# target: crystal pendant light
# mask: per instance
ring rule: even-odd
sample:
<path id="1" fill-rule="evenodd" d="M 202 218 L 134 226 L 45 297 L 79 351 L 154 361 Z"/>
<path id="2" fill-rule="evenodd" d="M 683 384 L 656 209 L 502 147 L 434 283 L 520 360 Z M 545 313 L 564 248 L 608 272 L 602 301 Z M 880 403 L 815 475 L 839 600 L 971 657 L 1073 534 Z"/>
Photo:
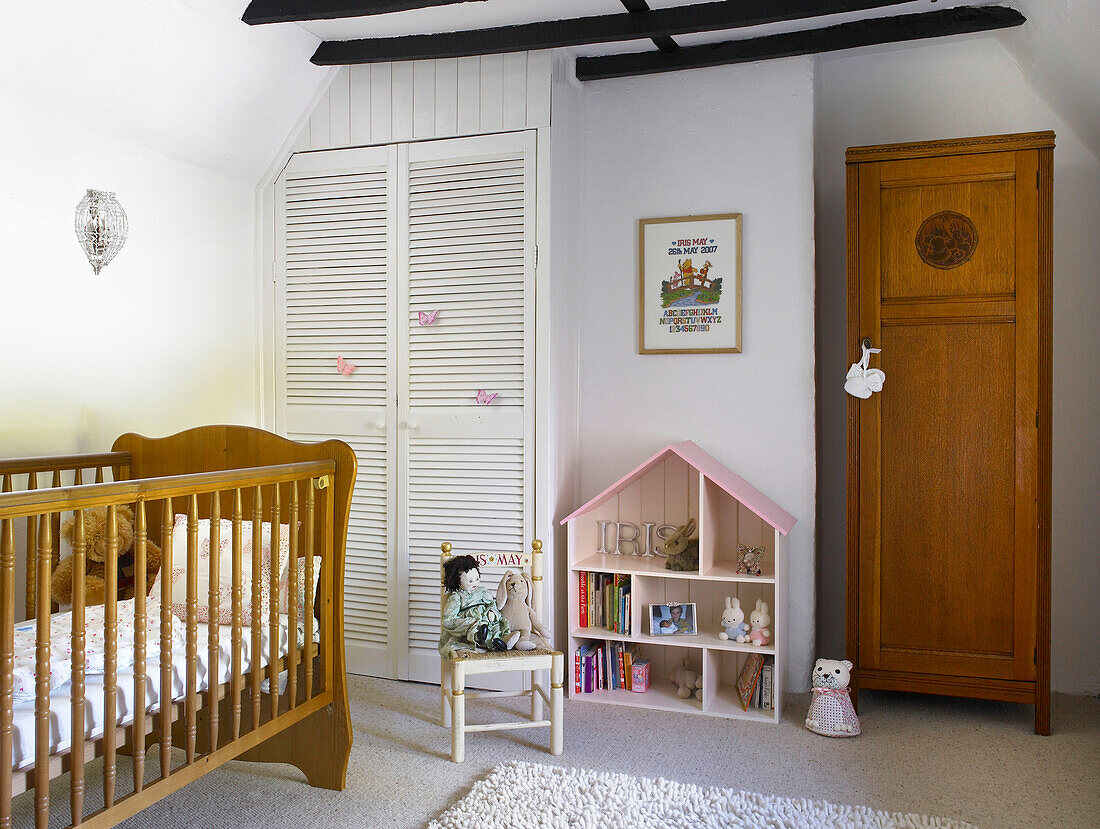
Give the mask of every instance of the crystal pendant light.
<path id="1" fill-rule="evenodd" d="M 114 193 L 89 189 L 76 208 L 75 229 L 77 237 L 96 275 L 111 261 L 121 249 L 127 238 L 128 224 L 126 213 L 117 200 Z"/>

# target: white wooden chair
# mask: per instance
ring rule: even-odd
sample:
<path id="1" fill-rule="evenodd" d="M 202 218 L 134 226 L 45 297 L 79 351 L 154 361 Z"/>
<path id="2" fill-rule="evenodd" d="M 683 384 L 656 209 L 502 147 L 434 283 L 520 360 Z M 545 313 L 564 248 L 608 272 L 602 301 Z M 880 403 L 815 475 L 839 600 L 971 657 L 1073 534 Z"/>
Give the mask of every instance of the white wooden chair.
<path id="1" fill-rule="evenodd" d="M 563 695 L 564 655 L 560 651 L 548 649 L 476 653 L 448 658 L 441 656 L 441 694 L 442 726 L 451 728 L 451 753 L 453 762 L 464 762 L 465 733 L 537 727 L 550 727 L 550 754 L 559 755 L 563 748 Z M 465 715 L 466 699 L 531 696 L 531 719 L 510 722 L 467 725 Z M 516 671 L 530 671 L 530 689 L 519 691 L 466 691 L 466 677 L 471 675 Z M 520 553 L 513 557 L 521 570 L 529 575 L 533 584 L 532 607 L 541 619 L 543 605 L 542 562 L 542 541 L 533 540 L 531 555 Z M 448 597 L 443 586 L 443 567 L 451 557 L 452 544 L 445 542 L 441 546 L 440 580 L 441 584 L 441 616 Z M 487 563 L 478 569 L 515 569 L 517 564 Z M 539 674 L 548 670 L 550 678 L 549 690 L 539 683 Z M 543 701 L 550 708 L 549 719 L 543 719 Z"/>

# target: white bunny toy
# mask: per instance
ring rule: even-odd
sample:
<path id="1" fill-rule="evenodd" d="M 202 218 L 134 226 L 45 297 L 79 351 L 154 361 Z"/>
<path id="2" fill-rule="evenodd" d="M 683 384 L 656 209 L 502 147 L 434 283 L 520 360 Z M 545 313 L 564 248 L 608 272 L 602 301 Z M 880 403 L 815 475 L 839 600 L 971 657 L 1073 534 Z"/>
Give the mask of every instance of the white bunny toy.
<path id="1" fill-rule="evenodd" d="M 769 643 L 771 634 L 767 627 L 771 621 L 768 604 L 758 598 L 755 609 L 750 614 L 751 630 L 746 638 L 755 646 L 763 646 Z"/>
<path id="2" fill-rule="evenodd" d="M 744 621 L 745 617 L 740 605 L 740 600 L 736 597 L 732 598 L 728 596 L 725 599 L 725 608 L 722 614 L 721 620 L 724 630 L 718 633 L 719 639 L 726 640 L 743 641 L 740 637 L 747 636 L 750 627 Z"/>

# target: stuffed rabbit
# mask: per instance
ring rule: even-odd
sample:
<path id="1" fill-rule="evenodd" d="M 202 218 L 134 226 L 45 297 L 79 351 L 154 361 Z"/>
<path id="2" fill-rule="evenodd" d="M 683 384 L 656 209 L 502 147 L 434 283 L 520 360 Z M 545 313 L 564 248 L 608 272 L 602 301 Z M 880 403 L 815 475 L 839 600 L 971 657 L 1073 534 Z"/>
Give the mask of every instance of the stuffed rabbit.
<path id="1" fill-rule="evenodd" d="M 721 620 L 724 630 L 718 633 L 718 637 L 722 640 L 742 641 L 741 637 L 747 636 L 749 632 L 749 626 L 744 622 L 745 617 L 740 605 L 740 600 L 736 597 L 732 598 L 728 596 L 725 599 L 725 609 L 722 614 Z"/>
<path id="2" fill-rule="evenodd" d="M 515 649 L 523 651 L 549 647 L 550 636 L 548 631 L 537 617 L 532 605 L 533 585 L 529 575 L 513 570 L 509 570 L 504 573 L 499 584 L 496 595 L 496 602 L 501 611 L 502 616 L 507 620 L 511 629 L 520 633 L 519 641 L 514 645 Z"/>
<path id="3" fill-rule="evenodd" d="M 696 528 L 696 521 L 693 517 L 684 525 L 678 528 L 664 543 L 663 550 L 666 557 L 665 569 L 677 571 L 697 571 L 699 566 L 699 538 L 689 538 Z"/>
<path id="4" fill-rule="evenodd" d="M 749 641 L 756 646 L 763 646 L 769 644 L 771 634 L 767 627 L 771 621 L 768 604 L 762 600 L 758 598 L 755 608 L 750 614 L 751 629 L 746 640 L 737 639 L 740 641 Z"/>

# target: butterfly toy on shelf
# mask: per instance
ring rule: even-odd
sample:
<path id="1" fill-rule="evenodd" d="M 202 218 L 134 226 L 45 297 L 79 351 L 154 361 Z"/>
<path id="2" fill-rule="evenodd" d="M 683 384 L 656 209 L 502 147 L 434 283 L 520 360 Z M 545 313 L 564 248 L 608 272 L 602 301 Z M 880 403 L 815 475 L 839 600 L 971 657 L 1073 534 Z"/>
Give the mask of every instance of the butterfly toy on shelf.
<path id="1" fill-rule="evenodd" d="M 357 369 L 356 365 L 346 361 L 343 357 L 338 355 L 336 359 L 337 370 L 344 376 L 349 376 Z"/>
<path id="2" fill-rule="evenodd" d="M 419 311 L 418 316 L 419 326 L 429 326 L 434 323 L 439 312 L 437 309 L 433 311 Z"/>
<path id="3" fill-rule="evenodd" d="M 477 391 L 476 400 L 477 403 L 487 405 L 492 403 L 499 393 L 493 393 L 491 394 L 482 389 Z"/>

